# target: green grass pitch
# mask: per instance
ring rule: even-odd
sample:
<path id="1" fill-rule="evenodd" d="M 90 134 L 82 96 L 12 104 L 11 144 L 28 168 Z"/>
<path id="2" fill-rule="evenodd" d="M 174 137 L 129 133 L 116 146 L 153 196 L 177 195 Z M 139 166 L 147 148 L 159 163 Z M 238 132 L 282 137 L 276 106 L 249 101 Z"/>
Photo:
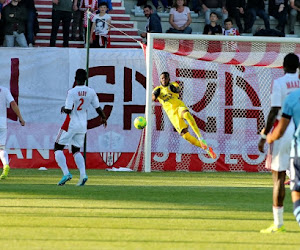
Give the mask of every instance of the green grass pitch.
<path id="1" fill-rule="evenodd" d="M 0 182 L 0 249 L 153 249 L 300 249 L 300 229 L 296 222 L 292 213 L 292 205 L 288 186 L 286 190 L 285 211 L 284 217 L 287 233 L 267 235 L 258 233 L 260 229 L 268 227 L 272 222 L 272 186 L 271 173 L 206 173 L 164 172 L 142 173 L 107 172 L 100 170 L 88 170 L 89 180 L 84 188 L 75 186 L 79 177 L 77 170 L 72 170 L 73 179 L 64 186 L 56 186 L 61 177 L 61 170 L 39 171 L 35 169 L 11 169 L 9 178 Z"/>

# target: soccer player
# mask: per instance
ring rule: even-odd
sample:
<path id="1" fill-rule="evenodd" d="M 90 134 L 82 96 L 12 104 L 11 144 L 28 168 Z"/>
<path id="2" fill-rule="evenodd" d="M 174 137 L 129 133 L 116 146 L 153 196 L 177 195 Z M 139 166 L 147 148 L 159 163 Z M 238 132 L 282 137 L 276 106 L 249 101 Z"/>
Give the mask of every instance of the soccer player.
<path id="1" fill-rule="evenodd" d="M 291 144 L 290 161 L 290 166 L 291 180 L 290 187 L 292 192 L 291 194 L 294 207 L 294 215 L 300 227 L 300 89 L 293 92 L 287 96 L 284 103 L 282 112 L 282 116 L 278 124 L 273 132 L 267 135 L 267 142 L 271 144 L 276 140 L 283 136 L 288 128 L 292 118 L 295 125 L 295 131 L 293 139 Z"/>
<path id="2" fill-rule="evenodd" d="M 286 232 L 286 230 L 283 224 L 283 214 L 284 210 L 283 203 L 285 196 L 285 188 L 284 184 L 286 176 L 286 170 L 288 169 L 289 165 L 290 144 L 293 136 L 294 129 L 294 125 L 291 123 L 283 137 L 269 146 L 266 162 L 266 168 L 271 169 L 272 170 L 273 186 L 273 213 L 274 223 L 269 227 L 260 231 L 262 233 Z M 260 152 L 264 152 L 264 146 L 266 141 L 267 135 L 280 119 L 282 113 L 281 108 L 287 95 L 296 90 L 300 87 L 299 77 L 297 71 L 299 64 L 299 57 L 293 53 L 286 55 L 283 62 L 283 67 L 285 75 L 273 81 L 271 93 L 271 108 L 267 120 L 265 128 L 261 131 L 261 138 L 258 144 L 258 148 Z"/>
<path id="3" fill-rule="evenodd" d="M 59 131 L 54 147 L 55 159 L 58 165 L 62 170 L 63 176 L 57 185 L 64 185 L 68 181 L 72 179 L 72 176 L 68 169 L 65 156 L 63 150 L 66 145 L 70 145 L 72 150 L 73 157 L 80 174 L 80 179 L 76 186 L 83 186 L 88 180 L 85 169 L 85 162 L 80 150 L 84 143 L 85 135 L 87 131 L 87 108 L 91 105 L 95 108 L 97 112 L 101 117 L 105 127 L 107 126 L 106 117 L 100 106 L 98 98 L 94 90 L 84 85 L 84 84 L 87 79 L 87 72 L 83 69 L 77 69 L 75 78 L 76 86 L 68 91 L 65 106 L 61 107 L 61 112 L 67 114 L 65 121 Z"/>
<path id="4" fill-rule="evenodd" d="M 193 117 L 184 103 L 179 98 L 180 86 L 175 82 L 170 82 L 170 77 L 168 72 L 163 72 L 160 76 L 160 80 L 161 86 L 157 86 L 152 93 L 152 100 L 154 101 L 158 100 L 161 104 L 168 116 L 172 124 L 179 134 L 186 140 L 192 144 L 203 149 L 207 151 L 211 158 L 215 159 L 216 155 L 210 147 L 209 150 L 205 140 L 201 139 L 201 134 L 197 125 Z M 188 132 L 188 126 L 185 121 L 191 126 L 198 139 L 197 139 Z"/>
<path id="5" fill-rule="evenodd" d="M 6 151 L 5 150 L 6 141 L 7 137 L 7 107 L 9 107 L 10 106 L 17 116 L 21 125 L 23 126 L 25 125 L 25 121 L 23 119 L 18 106 L 11 94 L 9 90 L 7 88 L 0 86 L 0 158 L 3 165 L 3 171 L 0 177 L 0 179 L 3 179 L 7 178 L 10 168 L 9 164 L 8 155 Z"/>

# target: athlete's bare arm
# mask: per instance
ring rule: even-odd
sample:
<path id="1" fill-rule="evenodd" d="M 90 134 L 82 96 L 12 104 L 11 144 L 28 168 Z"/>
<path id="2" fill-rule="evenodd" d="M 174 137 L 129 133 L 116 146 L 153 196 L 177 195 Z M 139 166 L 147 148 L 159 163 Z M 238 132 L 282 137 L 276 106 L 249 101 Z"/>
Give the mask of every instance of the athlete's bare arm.
<path id="1" fill-rule="evenodd" d="M 267 120 L 266 125 L 263 131 L 263 134 L 267 135 L 271 130 L 274 124 L 279 111 L 282 108 L 278 107 L 272 107 L 269 113 Z M 258 148 L 260 152 L 264 153 L 264 144 L 265 146 L 266 139 L 261 138 L 258 144 Z"/>
<path id="2" fill-rule="evenodd" d="M 96 111 L 102 119 L 105 129 L 107 126 L 107 119 L 105 114 L 101 107 L 97 107 L 99 108 L 96 108 Z"/>
<path id="3" fill-rule="evenodd" d="M 280 138 L 284 133 L 288 126 L 290 122 L 290 119 L 283 117 L 282 117 L 279 122 L 278 124 L 272 133 L 268 134 L 267 139 L 267 141 L 269 144 L 274 142 L 276 140 Z"/>
<path id="4" fill-rule="evenodd" d="M 23 126 L 25 125 L 25 121 L 23 119 L 18 106 L 16 102 L 14 101 L 13 101 L 10 103 L 11 107 L 17 116 L 21 125 Z"/>

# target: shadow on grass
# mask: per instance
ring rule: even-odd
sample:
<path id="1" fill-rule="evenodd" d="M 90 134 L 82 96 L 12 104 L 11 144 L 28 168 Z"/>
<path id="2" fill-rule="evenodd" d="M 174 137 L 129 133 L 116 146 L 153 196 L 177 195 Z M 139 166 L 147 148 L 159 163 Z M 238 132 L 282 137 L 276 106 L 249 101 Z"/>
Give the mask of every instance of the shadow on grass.
<path id="1" fill-rule="evenodd" d="M 68 200 L 114 201 L 129 202 L 138 202 L 164 204 L 168 204 L 171 206 L 194 206 L 198 210 L 203 210 L 207 209 L 211 210 L 236 211 L 259 211 L 261 212 L 270 211 L 272 199 L 272 188 L 232 187 L 228 186 L 224 187 L 196 186 L 144 186 L 112 185 L 89 185 L 82 187 L 77 187 L 73 185 L 58 186 L 47 184 L 43 185 L 39 184 L 21 184 L 15 185 L 11 184 L 9 185 L 1 185 L 0 190 L 0 199 L 16 199 L 25 200 L 38 199 L 57 200 L 61 199 Z M 161 209 L 159 208 L 152 208 L 155 210 Z M 152 209 L 150 208 L 139 208 L 142 209 Z M 89 206 L 85 209 L 91 209 Z"/>

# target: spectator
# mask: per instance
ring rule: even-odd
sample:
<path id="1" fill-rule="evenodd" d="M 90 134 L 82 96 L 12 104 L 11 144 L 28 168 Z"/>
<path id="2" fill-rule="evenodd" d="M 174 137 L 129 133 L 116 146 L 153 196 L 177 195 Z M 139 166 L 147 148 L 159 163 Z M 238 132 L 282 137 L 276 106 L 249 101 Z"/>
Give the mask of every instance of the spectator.
<path id="1" fill-rule="evenodd" d="M 27 18 L 26 33 L 26 37 L 29 47 L 33 47 L 34 43 L 35 27 L 35 21 L 37 17 L 37 9 L 36 11 L 34 0 L 22 0 L 22 2 L 21 2 L 25 7 L 27 10 Z"/>
<path id="2" fill-rule="evenodd" d="M 104 2 L 107 3 L 107 7 L 108 7 L 107 13 L 112 10 L 113 10 L 112 3 L 112 1 L 110 0 L 98 0 L 98 5 L 99 7 L 100 3 Z"/>
<path id="3" fill-rule="evenodd" d="M 4 27 L 5 43 L 7 47 L 14 47 L 15 45 L 15 39 L 17 40 L 16 41 L 20 47 L 28 47 L 27 42 L 25 36 L 25 30 L 27 17 L 27 13 L 26 9 L 24 5 L 19 4 L 19 0 L 12 0 L 9 4 L 4 7 L 2 12 L 2 16 L 4 23 Z"/>
<path id="4" fill-rule="evenodd" d="M 147 38 L 147 33 L 162 33 L 161 19 L 160 18 L 157 13 L 153 13 L 153 10 L 151 6 L 149 5 L 145 5 L 144 8 L 144 14 L 147 19 L 146 32 L 141 33 L 141 35 L 139 35 L 143 38 Z"/>
<path id="5" fill-rule="evenodd" d="M 276 29 L 284 33 L 285 27 L 287 21 L 288 5 L 288 0 L 269 0 L 268 12 L 269 16 L 273 16 L 274 18 L 278 20 L 278 24 L 276 27 Z"/>
<path id="6" fill-rule="evenodd" d="M 226 0 L 199 0 L 199 4 L 202 8 L 204 13 L 205 13 L 205 23 L 208 24 L 210 23 L 210 16 L 211 12 L 215 12 L 218 16 L 218 18 L 222 18 L 222 25 L 224 21 L 224 20 L 228 18 L 228 12 L 226 8 Z"/>
<path id="7" fill-rule="evenodd" d="M 239 31 L 235 28 L 233 28 L 233 23 L 231 19 L 229 18 L 227 18 L 224 22 L 224 28 L 222 29 L 222 33 L 223 35 L 232 36 L 236 36 L 240 35 Z"/>
<path id="8" fill-rule="evenodd" d="M 245 0 L 229 0 L 231 1 L 227 1 L 227 7 L 229 14 L 229 16 L 235 19 L 238 29 L 239 29 L 239 33 L 243 33 L 244 31 L 243 26 L 241 22 L 241 18 L 244 17 L 245 7 Z"/>
<path id="9" fill-rule="evenodd" d="M 170 11 L 169 19 L 169 23 L 170 23 L 172 27 L 166 32 L 169 33 L 178 33 L 191 34 L 192 32 L 192 28 L 190 27 L 189 26 L 192 21 L 192 20 L 189 7 L 185 6 L 187 1 L 183 0 L 176 0 L 176 1 Z"/>
<path id="10" fill-rule="evenodd" d="M 218 19 L 218 17 L 216 13 L 215 12 L 211 12 L 210 15 L 210 24 L 206 24 L 204 27 L 203 34 L 212 35 L 222 34 L 222 27 L 217 23 Z"/>
<path id="11" fill-rule="evenodd" d="M 77 0 L 74 0 L 74 4 L 71 0 L 52 0 L 53 4 L 52 15 L 52 27 L 50 41 L 50 47 L 54 47 L 56 43 L 56 39 L 60 23 L 62 20 L 63 32 L 63 47 L 69 47 L 69 33 L 70 25 L 72 17 L 72 10 L 76 11 L 78 7 L 77 6 Z"/>
<path id="12" fill-rule="evenodd" d="M 238 36 L 240 35 L 239 31 L 235 28 L 233 28 L 233 23 L 231 19 L 230 18 L 226 18 L 224 22 L 224 27 L 222 30 L 222 34 L 226 36 Z M 223 43 L 223 51 L 231 52 L 238 51 L 238 47 L 237 42 L 231 41 L 227 41 Z"/>
<path id="13" fill-rule="evenodd" d="M 245 32 L 248 33 L 252 33 L 252 28 L 256 19 L 256 16 L 258 16 L 263 19 L 265 27 L 267 30 L 270 29 L 269 16 L 266 14 L 265 9 L 265 5 L 264 0 L 248 0 L 247 4 L 246 13 L 246 14 L 248 17 L 245 24 Z"/>
<path id="14" fill-rule="evenodd" d="M 69 40 L 73 41 L 77 40 L 79 41 L 83 41 L 83 22 L 84 12 L 79 9 L 80 5 L 80 1 L 78 1 L 77 4 L 78 9 L 75 11 L 73 11 L 73 17 L 71 33 L 72 31 L 71 39 Z M 79 35 L 78 39 L 76 38 L 77 28 L 79 31 Z"/>
<path id="15" fill-rule="evenodd" d="M 90 39 L 91 47 L 94 48 L 105 48 L 107 47 L 107 43 L 108 33 L 110 29 L 111 17 L 106 13 L 108 9 L 108 6 L 106 2 L 100 2 L 99 7 L 100 13 L 94 16 L 91 30 L 91 34 L 92 34 Z"/>
<path id="16" fill-rule="evenodd" d="M 169 12 L 170 8 L 169 6 L 169 2 L 173 2 L 171 1 L 165 0 L 161 0 L 163 7 L 159 5 L 158 0 L 152 0 L 152 4 L 153 4 L 157 11 L 158 12 Z M 138 0 L 137 3 L 137 5 L 135 7 L 135 11 L 140 13 L 143 12 L 141 6 L 143 6 L 147 5 L 147 0 Z"/>
<path id="17" fill-rule="evenodd" d="M 95 14 L 98 9 L 98 0 L 81 0 L 79 9 L 83 12 L 84 12 L 84 25 L 85 34 L 87 34 L 87 26 L 88 22 L 87 17 L 87 10 L 90 9 L 90 12 Z"/>
<path id="18" fill-rule="evenodd" d="M 300 1 L 298 0 L 290 0 L 290 8 L 291 6 L 290 13 L 290 34 L 295 34 L 295 24 L 297 19 L 297 15 L 300 11 Z"/>
<path id="19" fill-rule="evenodd" d="M 4 45 L 3 44 L 4 38 L 4 26 L 3 21 L 1 17 L 2 10 L 3 8 L 3 3 L 6 1 L 4 0 L 0 0 L 0 46 Z"/>

